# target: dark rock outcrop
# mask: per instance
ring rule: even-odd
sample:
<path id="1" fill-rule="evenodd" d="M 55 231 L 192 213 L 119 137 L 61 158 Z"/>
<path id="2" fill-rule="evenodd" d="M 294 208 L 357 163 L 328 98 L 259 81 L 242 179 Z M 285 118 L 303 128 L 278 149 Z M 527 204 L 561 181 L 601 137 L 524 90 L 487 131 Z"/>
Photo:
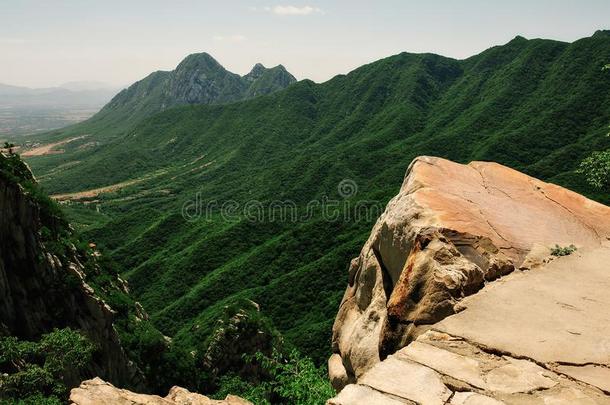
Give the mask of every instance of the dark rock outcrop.
<path id="1" fill-rule="evenodd" d="M 99 375 L 120 385 L 137 387 L 142 385 L 141 377 L 136 367 L 127 359 L 113 325 L 113 310 L 102 301 L 84 281 L 83 259 L 74 248 L 59 256 L 50 246 L 50 242 L 43 241 L 42 233 L 51 232 L 65 225 L 56 217 L 45 215 L 44 224 L 41 218 L 41 206 L 16 180 L 0 172 L 0 334 L 13 336 L 26 340 L 34 340 L 56 328 L 68 327 L 82 331 L 97 345 L 98 349 L 93 361 L 85 375 L 66 376 L 66 384 L 74 386 L 84 379 Z M 24 165 L 23 173 L 29 173 Z"/>

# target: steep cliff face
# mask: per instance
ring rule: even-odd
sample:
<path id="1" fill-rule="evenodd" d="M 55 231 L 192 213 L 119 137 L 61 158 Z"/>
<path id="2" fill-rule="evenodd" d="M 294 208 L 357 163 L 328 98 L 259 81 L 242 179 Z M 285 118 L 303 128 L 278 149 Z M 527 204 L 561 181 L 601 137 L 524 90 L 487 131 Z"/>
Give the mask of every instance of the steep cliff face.
<path id="1" fill-rule="evenodd" d="M 113 310 L 97 297 L 92 288 L 85 283 L 83 262 L 88 259 L 80 255 L 74 246 L 61 239 L 71 232 L 65 223 L 50 210 L 33 190 L 26 190 L 23 185 L 34 181 L 27 167 L 18 161 L 3 154 L 0 158 L 3 164 L 0 176 L 0 335 L 11 336 L 27 340 L 36 340 L 42 334 L 57 328 L 68 327 L 79 330 L 88 336 L 98 349 L 93 361 L 85 375 L 67 375 L 66 385 L 76 385 L 85 377 L 99 375 L 120 385 L 141 386 L 142 382 L 138 371 L 128 360 L 120 344 L 118 336 L 113 326 Z"/>
<path id="2" fill-rule="evenodd" d="M 391 201 L 375 226 L 359 257 L 352 261 L 349 271 L 349 283 L 333 328 L 333 355 L 329 361 L 330 379 L 338 390 L 355 381 L 332 404 L 354 404 L 366 394 L 371 401 L 383 391 L 399 403 L 448 403 L 482 403 L 476 395 L 519 404 L 534 390 L 550 390 L 530 395 L 527 400 L 585 398 L 590 401 L 609 401 L 601 393 L 609 387 L 596 383 L 609 375 L 610 344 L 600 345 L 598 341 L 610 332 L 608 299 L 603 292 L 610 284 L 607 266 L 610 232 L 610 208 L 555 185 L 545 183 L 495 163 L 474 162 L 462 165 L 438 158 L 419 157 L 410 165 L 400 193 Z M 553 259 L 550 248 L 573 245 L 578 249 L 570 258 Z M 562 379 L 567 372 L 556 368 L 556 364 L 568 364 L 578 369 L 569 376 L 581 375 L 572 386 Z M 476 397 L 468 399 L 457 391 L 469 392 Z M 470 379 L 463 375 L 469 367 L 474 370 Z"/>

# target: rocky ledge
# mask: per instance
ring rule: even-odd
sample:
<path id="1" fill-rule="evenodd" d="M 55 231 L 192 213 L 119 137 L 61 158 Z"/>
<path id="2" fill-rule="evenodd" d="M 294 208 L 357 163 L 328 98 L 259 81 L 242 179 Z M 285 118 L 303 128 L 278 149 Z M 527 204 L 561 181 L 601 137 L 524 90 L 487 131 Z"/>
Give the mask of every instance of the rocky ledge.
<path id="1" fill-rule="evenodd" d="M 605 293 L 610 287 L 610 208 L 558 186 L 546 183 L 495 163 L 473 162 L 465 166 L 438 158 L 420 157 L 411 164 L 400 192 L 390 203 L 376 224 L 359 257 L 351 261 L 349 281 L 333 330 L 333 355 L 329 361 L 330 378 L 340 394 L 329 404 L 477 404 L 610 403 L 610 297 Z M 549 253 L 556 244 L 560 246 L 574 245 L 579 249 L 568 256 L 557 258 Z"/>
<path id="2" fill-rule="evenodd" d="M 163 398 L 156 395 L 139 394 L 126 390 L 117 388 L 99 378 L 95 378 L 81 383 L 80 387 L 72 389 L 70 396 L 70 403 L 74 405 L 122 405 L 126 404 L 133 405 L 252 405 L 250 402 L 236 396 L 230 395 L 223 400 L 213 400 L 203 395 L 197 393 L 193 393 L 183 388 L 175 386 L 170 390 L 167 396 Z"/>

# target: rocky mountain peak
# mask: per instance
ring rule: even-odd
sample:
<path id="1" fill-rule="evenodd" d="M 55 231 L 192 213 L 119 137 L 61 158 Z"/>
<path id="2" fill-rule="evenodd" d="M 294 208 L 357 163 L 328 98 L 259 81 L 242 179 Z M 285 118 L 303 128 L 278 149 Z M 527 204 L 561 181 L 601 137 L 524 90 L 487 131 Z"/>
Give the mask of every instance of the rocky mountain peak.
<path id="1" fill-rule="evenodd" d="M 179 64 L 174 71 L 187 70 L 207 70 L 216 71 L 220 70 L 225 71 L 224 67 L 214 58 L 209 54 L 205 52 L 191 54 L 184 58 Z"/>
<path id="2" fill-rule="evenodd" d="M 610 30 L 605 29 L 603 30 L 598 30 L 594 33 L 592 37 L 595 38 L 610 38 Z"/>
<path id="3" fill-rule="evenodd" d="M 223 67 L 212 57 L 205 52 L 187 56 L 171 74 L 163 92 L 165 101 L 164 105 L 169 106 L 179 104 L 208 104 L 233 101 L 238 99 L 240 93 L 244 91 L 245 85 L 239 76 L 228 71 Z"/>
<path id="4" fill-rule="evenodd" d="M 267 70 L 267 69 L 264 65 L 260 63 L 256 63 L 249 73 L 243 77 L 251 81 L 255 80 L 261 77 Z"/>
<path id="5" fill-rule="evenodd" d="M 116 95 L 93 119 L 113 119 L 121 122 L 140 119 L 175 106 L 189 104 L 224 104 L 271 93 L 282 89 L 297 80 L 281 65 L 268 69 L 258 62 L 249 73 L 243 77 L 225 69 L 216 59 L 206 52 L 192 54 L 183 59 L 173 71 L 156 72 L 133 84 Z"/>
<path id="6" fill-rule="evenodd" d="M 293 82 L 297 80 L 287 71 L 285 67 L 281 64 L 271 68 L 266 68 L 262 63 L 257 63 L 248 74 L 243 77 L 251 82 L 260 79 L 265 76 L 269 75 L 268 76 L 276 78 L 282 77 L 286 77 L 288 82 Z"/>

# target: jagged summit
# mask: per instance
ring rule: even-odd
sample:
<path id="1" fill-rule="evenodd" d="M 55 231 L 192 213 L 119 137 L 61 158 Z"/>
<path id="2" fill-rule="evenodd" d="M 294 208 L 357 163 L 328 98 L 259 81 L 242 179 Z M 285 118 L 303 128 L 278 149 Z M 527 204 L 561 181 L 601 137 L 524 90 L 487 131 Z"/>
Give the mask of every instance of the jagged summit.
<path id="1" fill-rule="evenodd" d="M 280 64 L 274 67 L 270 68 L 265 67 L 262 63 L 256 63 L 248 74 L 243 77 L 250 81 L 253 81 L 259 79 L 265 75 L 270 75 L 275 76 L 275 79 L 282 77 L 286 78 L 288 80 L 285 82 L 292 82 L 297 81 L 286 69 L 282 64 Z"/>
<path id="2" fill-rule="evenodd" d="M 527 41 L 527 38 L 523 37 L 525 36 L 518 35 L 514 37 L 510 42 L 516 42 L 523 41 Z"/>
<path id="3" fill-rule="evenodd" d="M 225 70 L 223 66 L 214 58 L 209 54 L 205 52 L 195 53 L 189 55 L 182 60 L 177 67 L 175 71 L 178 71 L 182 69 L 188 69 L 201 68 L 214 69 Z"/>
<path id="4" fill-rule="evenodd" d="M 610 30 L 606 29 L 602 29 L 604 30 L 598 30 L 594 33 L 592 37 L 595 38 L 606 37 L 610 37 Z"/>
<path id="5" fill-rule="evenodd" d="M 246 75 L 244 77 L 250 80 L 254 80 L 262 76 L 267 70 L 267 69 L 264 65 L 260 63 L 256 63 L 249 73 Z"/>

